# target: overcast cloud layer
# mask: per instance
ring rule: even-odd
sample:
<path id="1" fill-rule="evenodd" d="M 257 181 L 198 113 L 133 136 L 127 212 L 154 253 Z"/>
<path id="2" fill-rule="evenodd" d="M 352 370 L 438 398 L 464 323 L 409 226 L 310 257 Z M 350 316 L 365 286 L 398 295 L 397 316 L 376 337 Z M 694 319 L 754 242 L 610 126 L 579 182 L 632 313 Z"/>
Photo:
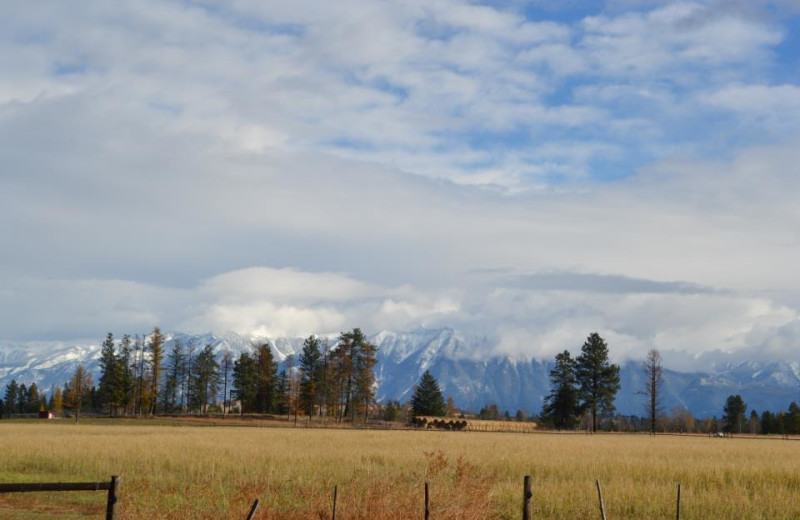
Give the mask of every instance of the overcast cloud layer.
<path id="1" fill-rule="evenodd" d="M 591 330 L 606 336 L 617 360 L 641 358 L 648 348 L 659 347 L 674 364 L 686 369 L 717 351 L 772 358 L 796 357 L 800 339 L 800 43 L 797 1 L 601 2 L 504 1 L 242 0 L 226 3 L 145 1 L 11 3 L 0 20 L 0 337 L 5 341 L 101 338 L 106 331 L 140 333 L 157 324 L 166 329 L 280 335 L 328 334 L 358 326 L 370 331 L 449 326 L 488 336 L 502 355 L 549 357 L 566 348 L 576 350 Z"/>

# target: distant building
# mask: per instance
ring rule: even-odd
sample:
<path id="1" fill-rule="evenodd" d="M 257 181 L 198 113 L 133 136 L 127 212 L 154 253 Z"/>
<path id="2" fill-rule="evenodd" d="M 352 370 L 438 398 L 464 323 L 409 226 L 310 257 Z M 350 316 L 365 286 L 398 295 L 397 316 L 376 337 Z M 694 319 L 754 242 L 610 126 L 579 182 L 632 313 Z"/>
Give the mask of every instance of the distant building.
<path id="1" fill-rule="evenodd" d="M 41 419 L 53 419 L 55 418 L 55 414 L 51 411 L 39 411 L 38 414 L 38 418 Z"/>

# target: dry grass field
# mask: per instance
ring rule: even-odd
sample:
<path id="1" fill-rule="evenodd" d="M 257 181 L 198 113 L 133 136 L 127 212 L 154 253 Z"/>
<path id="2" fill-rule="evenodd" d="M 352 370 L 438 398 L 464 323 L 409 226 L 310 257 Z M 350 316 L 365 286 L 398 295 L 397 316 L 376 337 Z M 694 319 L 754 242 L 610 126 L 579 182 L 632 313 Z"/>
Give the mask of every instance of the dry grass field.
<path id="1" fill-rule="evenodd" d="M 257 519 L 330 519 L 332 489 L 339 485 L 338 519 L 423 519 L 423 482 L 431 482 L 432 519 L 520 519 L 522 476 L 534 475 L 533 519 L 599 519 L 594 481 L 601 479 L 610 520 L 674 518 L 675 484 L 683 484 L 683 519 L 800 519 L 800 444 L 795 441 L 635 435 L 574 435 L 427 431 L 336 430 L 152 424 L 148 421 L 111 421 L 77 425 L 63 421 L 20 422 L 0 421 L 0 482 L 90 481 L 107 479 L 112 473 L 121 475 L 120 519 L 244 519 L 254 497 L 263 500 Z M 104 492 L 0 495 L 0 519 L 104 518 L 105 496 Z"/>

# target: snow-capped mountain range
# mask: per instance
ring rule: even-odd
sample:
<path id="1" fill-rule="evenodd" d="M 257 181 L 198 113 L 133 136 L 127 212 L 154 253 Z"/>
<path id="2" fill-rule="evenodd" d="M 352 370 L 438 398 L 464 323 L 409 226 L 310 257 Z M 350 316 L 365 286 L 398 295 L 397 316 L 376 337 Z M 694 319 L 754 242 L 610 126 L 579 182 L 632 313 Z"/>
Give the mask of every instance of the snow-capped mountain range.
<path id="1" fill-rule="evenodd" d="M 553 360 L 521 359 L 484 354 L 491 351 L 491 343 L 486 337 L 468 336 L 452 329 L 420 329 L 408 333 L 381 332 L 368 338 L 378 347 L 377 377 L 379 401 L 410 399 L 415 385 L 425 370 L 430 370 L 437 379 L 444 394 L 453 398 L 458 408 L 475 411 L 492 401 L 513 415 L 518 409 L 537 414 L 549 389 L 549 374 Z M 666 412 L 678 407 L 685 407 L 698 417 L 721 415 L 725 400 L 730 394 L 741 394 L 750 410 L 785 410 L 791 401 L 800 401 L 800 362 L 795 361 L 723 363 L 713 372 L 677 372 L 664 367 L 663 405 Z M 100 343 L 83 345 L 54 342 L 0 344 L 0 392 L 13 379 L 28 385 L 33 382 L 45 391 L 68 380 L 78 363 L 82 362 L 97 378 Z M 617 411 L 626 414 L 644 415 L 643 372 L 639 362 L 631 361 L 621 365 L 621 388 L 616 400 Z M 210 343 L 219 354 L 227 348 L 236 354 L 251 347 L 254 338 L 229 333 L 222 335 L 168 334 L 167 352 L 175 339 L 201 347 Z M 304 338 L 279 338 L 269 341 L 278 361 L 301 351 Z M 327 343 L 332 347 L 337 341 L 333 338 Z"/>

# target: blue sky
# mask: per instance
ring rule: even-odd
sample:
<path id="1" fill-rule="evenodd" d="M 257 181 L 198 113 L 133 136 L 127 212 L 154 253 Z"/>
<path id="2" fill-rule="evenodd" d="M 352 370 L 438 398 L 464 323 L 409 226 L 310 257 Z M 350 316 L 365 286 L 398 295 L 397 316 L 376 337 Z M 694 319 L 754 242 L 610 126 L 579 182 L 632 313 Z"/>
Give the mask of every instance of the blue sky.
<path id="1" fill-rule="evenodd" d="M 71 5 L 49 2 L 8 6 L 0 25 L 0 203 L 0 341 L 69 340 L 141 332 L 159 323 L 164 329 L 281 335 L 332 334 L 358 325 L 370 331 L 449 326 L 490 337 L 498 352 L 543 357 L 580 343 L 592 329 L 606 335 L 620 358 L 639 357 L 653 346 L 689 363 L 707 351 L 786 357 L 800 337 L 798 173 L 800 4 L 794 1 L 614 1 L 600 2 L 423 0 L 233 1 L 222 8 L 210 2 L 138 1 Z"/>

